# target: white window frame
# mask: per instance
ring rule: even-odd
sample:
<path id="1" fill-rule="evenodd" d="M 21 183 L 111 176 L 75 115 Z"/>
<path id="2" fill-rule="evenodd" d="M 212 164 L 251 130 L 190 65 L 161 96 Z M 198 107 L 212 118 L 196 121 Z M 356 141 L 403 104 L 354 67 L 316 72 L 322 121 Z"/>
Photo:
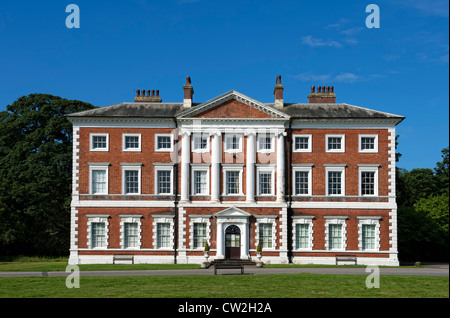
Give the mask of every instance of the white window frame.
<path id="1" fill-rule="evenodd" d="M 142 244 L 142 234 L 141 236 L 142 230 L 142 225 L 141 218 L 144 216 L 140 215 L 118 215 L 121 219 L 120 226 L 120 245 L 122 249 L 131 250 L 139 250 Z M 137 224 L 137 246 L 133 247 L 129 247 L 125 246 L 126 239 L 125 236 L 125 224 L 127 223 L 132 223 Z"/>
<path id="2" fill-rule="evenodd" d="M 122 136 L 122 151 L 125 152 L 141 152 L 142 142 L 142 137 L 140 133 L 123 133 Z M 137 148 L 126 148 L 126 137 L 139 137 L 139 147 Z"/>
<path id="3" fill-rule="evenodd" d="M 257 152 L 260 153 L 271 153 L 275 152 L 275 144 L 276 142 L 274 133 L 258 133 L 257 136 Z M 271 148 L 269 149 L 261 149 L 261 145 L 260 140 L 264 135 L 265 138 L 268 134 L 269 135 L 271 142 Z"/>
<path id="4" fill-rule="evenodd" d="M 165 134 L 155 134 L 155 152 L 173 152 L 174 146 L 174 135 L 169 133 Z M 158 141 L 159 137 L 170 137 L 170 148 L 159 148 L 158 145 L 159 142 Z"/>
<path id="5" fill-rule="evenodd" d="M 225 196 L 239 196 L 244 195 L 243 190 L 243 164 L 237 164 L 239 165 L 233 164 L 222 164 L 223 180 L 223 191 L 222 195 Z M 231 172 L 229 171 L 234 171 L 239 172 L 239 193 L 233 194 L 235 193 L 229 194 L 227 192 L 228 188 L 227 187 L 227 172 Z"/>
<path id="6" fill-rule="evenodd" d="M 358 138 L 359 142 L 358 146 L 359 152 L 360 153 L 378 153 L 378 134 L 360 134 Z M 374 149 L 362 149 L 362 138 L 374 138 Z"/>
<path id="7" fill-rule="evenodd" d="M 198 215 L 189 215 L 190 223 L 189 221 L 190 231 L 189 238 L 190 244 L 190 248 L 196 250 L 203 250 L 205 246 L 199 246 L 195 248 L 194 245 L 194 224 L 197 223 L 202 223 L 206 224 L 206 241 L 210 246 L 211 236 L 211 221 L 210 216 Z"/>
<path id="8" fill-rule="evenodd" d="M 358 246 L 359 250 L 364 251 L 379 251 L 380 249 L 380 240 L 381 242 L 380 233 L 380 220 L 383 218 L 380 216 L 357 216 L 358 222 L 358 233 L 359 241 Z M 363 249 L 363 242 L 362 231 L 363 225 L 375 225 L 375 248 L 373 249 Z"/>
<path id="9" fill-rule="evenodd" d="M 191 195 L 194 196 L 203 196 L 210 195 L 210 179 L 209 164 L 191 164 Z M 206 193 L 195 193 L 195 172 L 198 171 L 206 171 Z"/>
<path id="10" fill-rule="evenodd" d="M 109 134 L 107 133 L 90 133 L 90 151 L 95 152 L 108 152 L 109 150 Z M 104 148 L 94 148 L 94 143 L 93 141 L 94 137 L 106 137 L 106 147 Z"/>
<path id="11" fill-rule="evenodd" d="M 337 196 L 335 197 L 345 196 L 345 174 L 346 166 L 348 165 L 332 164 L 323 165 L 325 166 L 325 174 L 326 174 L 325 179 L 326 185 L 325 183 L 326 196 Z M 329 172 L 341 172 L 341 194 L 329 194 Z"/>
<path id="12" fill-rule="evenodd" d="M 347 224 L 346 220 L 348 219 L 348 216 L 324 216 L 325 220 L 326 220 L 325 225 L 325 248 L 326 250 L 335 251 L 345 251 L 347 247 Z M 341 225 L 341 247 L 339 248 L 330 248 L 329 235 L 329 226 L 332 225 Z"/>
<path id="13" fill-rule="evenodd" d="M 312 134 L 293 134 L 293 152 L 296 153 L 311 153 L 312 151 Z M 308 148 L 304 149 L 296 149 L 296 138 L 308 138 Z"/>
<path id="14" fill-rule="evenodd" d="M 293 216 L 293 239 L 292 241 L 294 246 L 294 250 L 299 251 L 307 251 L 312 250 L 314 245 L 313 242 L 313 232 L 314 234 L 313 228 L 314 224 L 313 223 L 314 216 Z M 296 238 L 297 234 L 297 225 L 308 225 L 308 246 L 305 248 L 298 248 Z"/>
<path id="15" fill-rule="evenodd" d="M 85 215 L 88 219 L 87 226 L 88 230 L 87 231 L 87 246 L 89 249 L 98 250 L 105 250 L 108 248 L 109 242 L 109 223 L 108 221 L 109 215 Z M 104 223 L 105 225 L 105 229 L 104 246 L 100 247 L 92 247 L 93 242 L 92 233 L 92 223 Z"/>
<path id="16" fill-rule="evenodd" d="M 142 182 L 141 171 L 142 163 L 121 163 L 122 169 L 122 194 L 125 195 L 140 195 L 141 193 Z M 125 172 L 128 171 L 138 171 L 138 193 L 125 193 L 126 187 L 126 183 Z"/>
<path id="17" fill-rule="evenodd" d="M 243 134 L 235 133 L 225 133 L 224 142 L 224 152 L 229 153 L 239 153 L 243 151 Z M 238 149 L 232 149 L 228 147 L 229 145 L 228 143 L 230 139 L 232 139 L 235 135 L 238 139 Z"/>
<path id="18" fill-rule="evenodd" d="M 257 165 L 256 168 L 256 184 L 257 196 L 274 196 L 275 194 L 275 166 L 260 165 L 262 166 Z M 260 179 L 260 173 L 263 172 L 267 172 L 271 173 L 271 192 L 268 194 L 262 194 L 261 192 Z"/>
<path id="19" fill-rule="evenodd" d="M 359 164 L 358 166 L 359 186 L 359 196 L 370 197 L 375 197 L 379 195 L 379 181 L 378 172 L 380 165 L 371 165 Z M 374 174 L 374 194 L 362 194 L 362 172 L 373 172 Z"/>
<path id="20" fill-rule="evenodd" d="M 173 190 L 174 185 L 173 164 L 169 163 L 171 164 L 154 163 L 154 191 L 155 195 L 166 196 L 173 195 L 173 194 L 174 188 Z M 160 171 L 170 171 L 170 193 L 159 193 L 159 187 L 158 172 Z"/>
<path id="21" fill-rule="evenodd" d="M 170 215 L 152 215 L 153 219 L 153 233 L 152 237 L 153 241 L 153 245 L 154 249 L 161 250 L 173 250 L 174 244 L 174 217 Z M 159 243 L 157 234 L 157 224 L 160 223 L 168 223 L 169 225 L 169 229 L 171 246 L 167 247 L 158 247 L 158 243 Z"/>
<path id="22" fill-rule="evenodd" d="M 89 194 L 94 195 L 107 195 L 109 192 L 109 169 L 110 163 L 88 163 L 89 167 Z M 93 193 L 93 171 L 105 171 L 106 185 L 106 192 L 104 193 Z"/>
<path id="23" fill-rule="evenodd" d="M 191 146 L 192 152 L 199 153 L 206 153 L 210 152 L 210 137 L 209 133 L 193 133 L 191 139 Z M 203 138 L 201 139 L 206 138 L 206 148 L 204 149 L 195 147 L 197 146 L 195 140 L 197 137 Z"/>
<path id="24" fill-rule="evenodd" d="M 293 196 L 299 197 L 304 196 L 312 196 L 312 169 L 313 165 L 312 164 L 302 165 L 298 164 L 300 165 L 293 164 L 292 171 L 292 190 Z M 297 194 L 296 191 L 296 172 L 308 172 L 308 194 Z"/>
<path id="25" fill-rule="evenodd" d="M 255 215 L 256 220 L 255 237 L 255 248 L 256 248 L 259 242 L 260 238 L 259 232 L 260 224 L 271 224 L 272 226 L 272 247 L 270 248 L 266 248 L 262 247 L 262 243 L 261 246 L 263 250 L 264 251 L 269 251 L 276 250 L 277 248 L 276 243 L 277 243 L 276 239 L 278 234 L 277 233 L 277 227 L 276 220 L 277 216 L 257 216 Z"/>
<path id="26" fill-rule="evenodd" d="M 327 153 L 345 153 L 345 134 L 326 134 L 325 143 L 325 148 Z M 328 142 L 329 138 L 341 138 L 341 149 L 329 149 L 328 146 L 329 145 Z"/>

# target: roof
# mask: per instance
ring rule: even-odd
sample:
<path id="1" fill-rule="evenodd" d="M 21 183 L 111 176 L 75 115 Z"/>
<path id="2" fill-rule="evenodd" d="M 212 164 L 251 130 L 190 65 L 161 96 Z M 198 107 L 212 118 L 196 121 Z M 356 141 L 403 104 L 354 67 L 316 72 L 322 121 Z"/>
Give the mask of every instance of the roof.
<path id="1" fill-rule="evenodd" d="M 221 101 L 231 98 L 238 98 L 253 107 L 257 107 L 280 118 L 289 119 L 299 118 L 304 119 L 346 119 L 363 118 L 396 119 L 399 123 L 405 118 L 402 116 L 374 110 L 344 103 L 331 103 L 327 104 L 313 103 L 286 103 L 282 109 L 275 108 L 273 103 L 261 103 L 235 91 L 231 91 L 206 102 L 202 103 L 193 104 L 192 108 L 184 108 L 182 103 L 146 103 L 138 102 L 126 103 L 121 103 L 103 107 L 67 115 L 68 118 L 98 117 L 143 118 L 182 118 L 205 110 Z"/>

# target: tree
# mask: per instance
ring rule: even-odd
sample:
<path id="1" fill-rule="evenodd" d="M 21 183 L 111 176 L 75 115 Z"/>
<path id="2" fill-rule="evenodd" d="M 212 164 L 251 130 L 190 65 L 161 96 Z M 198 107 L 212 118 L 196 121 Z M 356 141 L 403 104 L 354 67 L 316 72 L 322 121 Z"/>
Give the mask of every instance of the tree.
<path id="1" fill-rule="evenodd" d="M 443 158 L 442 162 L 437 162 L 436 166 L 434 169 L 437 180 L 438 187 L 439 189 L 439 193 L 444 193 L 449 194 L 449 147 L 442 149 L 442 158 Z"/>
<path id="2" fill-rule="evenodd" d="M 397 188 L 398 218 L 398 237 L 399 251 L 401 259 L 413 261 L 422 260 L 429 260 L 448 261 L 449 236 L 449 191 L 448 164 L 449 160 L 448 147 L 442 150 L 443 156 L 442 162 L 437 162 L 435 169 L 414 169 L 410 171 L 400 168 L 397 169 L 397 180 L 396 184 Z"/>
<path id="3" fill-rule="evenodd" d="M 95 108 L 90 104 L 45 94 L 32 94 L 18 99 L 11 105 L 7 105 L 7 111 L 0 113 L 0 253 L 45 254 L 49 255 L 67 253 L 69 241 L 69 234 L 72 161 L 72 126 L 64 116 L 71 113 Z"/>

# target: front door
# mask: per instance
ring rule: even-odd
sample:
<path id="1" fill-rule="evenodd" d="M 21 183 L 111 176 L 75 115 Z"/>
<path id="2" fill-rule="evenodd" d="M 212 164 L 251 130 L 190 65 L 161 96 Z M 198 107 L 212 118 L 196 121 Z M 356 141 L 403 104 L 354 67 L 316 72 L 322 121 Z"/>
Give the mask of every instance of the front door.
<path id="1" fill-rule="evenodd" d="M 240 240 L 240 228 L 234 225 L 230 225 L 232 226 L 227 227 L 225 235 L 225 255 L 226 259 L 240 259 L 240 251 L 241 247 Z"/>

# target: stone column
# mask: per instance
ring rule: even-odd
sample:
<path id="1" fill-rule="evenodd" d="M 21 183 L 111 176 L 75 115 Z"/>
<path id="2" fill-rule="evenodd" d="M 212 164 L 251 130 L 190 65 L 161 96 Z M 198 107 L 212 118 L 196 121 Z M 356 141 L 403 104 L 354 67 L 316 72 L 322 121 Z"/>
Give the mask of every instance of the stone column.
<path id="1" fill-rule="evenodd" d="M 284 140 L 284 136 L 286 136 L 286 132 L 280 130 L 277 134 L 277 176 L 277 202 L 285 202 L 285 153 Z"/>
<path id="2" fill-rule="evenodd" d="M 191 133 L 184 130 L 181 134 L 182 138 L 181 171 L 181 198 L 180 203 L 185 203 L 189 202 L 189 183 L 190 177 L 189 179 L 190 167 L 190 139 Z"/>
<path id="3" fill-rule="evenodd" d="M 256 135 L 256 131 L 249 131 L 245 134 L 247 137 L 247 144 L 246 167 L 246 201 L 252 203 L 250 202 L 255 202 L 255 174 L 256 152 L 256 141 L 255 143 Z"/>
<path id="4" fill-rule="evenodd" d="M 216 131 L 211 134 L 212 136 L 212 143 L 211 166 L 211 203 L 220 203 L 219 197 L 220 181 L 220 165 L 222 156 L 221 145 L 221 131 Z"/>

